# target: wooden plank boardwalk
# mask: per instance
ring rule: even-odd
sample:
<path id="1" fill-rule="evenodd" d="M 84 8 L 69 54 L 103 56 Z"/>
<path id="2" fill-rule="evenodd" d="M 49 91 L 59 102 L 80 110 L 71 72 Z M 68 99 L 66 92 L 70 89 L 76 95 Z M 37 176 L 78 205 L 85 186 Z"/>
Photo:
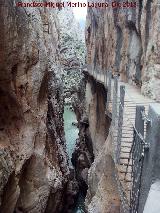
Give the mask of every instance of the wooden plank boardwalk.
<path id="1" fill-rule="evenodd" d="M 149 104 L 154 103 L 156 102 L 148 98 L 143 95 L 138 87 L 133 85 L 130 85 L 119 80 L 118 79 L 117 94 L 117 115 L 121 109 L 120 107 L 124 108 L 123 109 L 123 117 L 121 135 L 121 143 L 119 159 L 119 163 L 117 165 L 116 163 L 118 177 L 121 185 L 125 193 L 129 203 L 130 203 L 130 193 L 132 189 L 132 165 L 132 160 L 130 160 L 130 154 L 132 146 L 134 134 L 135 121 L 136 113 L 136 107 L 139 106 L 144 106 L 145 108 L 145 114 L 149 114 L 148 113 Z M 96 80 L 104 85 L 107 91 L 107 95 L 110 92 L 110 98 L 106 112 L 112 119 L 113 109 L 115 103 L 113 103 L 114 97 L 116 93 L 114 90 L 115 84 L 114 86 L 114 81 L 113 77 L 109 83 L 108 78 L 105 74 L 90 73 Z M 119 129 L 118 122 L 115 118 L 115 124 L 113 129 L 112 130 L 113 140 L 115 144 L 113 144 L 114 148 L 112 149 L 116 149 L 117 137 Z M 120 87 L 124 85 L 125 91 L 124 101 L 123 105 L 121 104 L 120 99 Z M 146 127 L 146 123 L 144 126 L 144 137 L 145 139 Z M 110 86 L 111 91 L 108 91 Z"/>

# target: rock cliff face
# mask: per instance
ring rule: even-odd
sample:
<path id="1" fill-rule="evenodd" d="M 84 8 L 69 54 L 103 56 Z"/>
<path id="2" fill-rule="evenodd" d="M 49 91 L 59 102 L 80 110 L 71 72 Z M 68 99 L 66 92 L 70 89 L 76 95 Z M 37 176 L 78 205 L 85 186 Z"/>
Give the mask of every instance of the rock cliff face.
<path id="1" fill-rule="evenodd" d="M 93 162 L 88 172 L 88 189 L 86 199 L 86 206 L 89 213 L 109 213 L 111 212 L 116 213 L 120 213 L 120 200 L 118 194 L 117 186 L 115 178 L 115 166 L 113 161 L 112 156 L 111 142 L 108 130 L 109 130 L 111 120 L 105 115 L 105 108 L 106 94 L 104 86 L 102 85 L 90 76 L 88 76 L 88 81 L 86 87 L 86 113 L 89 122 L 89 126 L 88 130 L 92 143 L 93 149 L 93 153 L 95 157 Z"/>
<path id="2" fill-rule="evenodd" d="M 119 74 L 121 79 L 126 82 L 136 85 L 141 88 L 142 93 L 160 102 L 160 93 L 158 92 L 160 88 L 160 65 L 158 61 L 159 59 L 160 34 L 159 27 L 160 21 L 158 16 L 160 12 L 158 5 L 159 1 L 142 0 L 132 1 L 132 2 L 136 2 L 136 7 L 127 9 L 117 8 L 113 8 L 110 3 L 114 1 L 107 0 L 109 7 L 105 9 L 88 8 L 87 16 L 86 33 L 87 55 L 87 63 L 91 65 L 92 68 L 99 72 L 105 72 L 110 69 L 112 69 L 113 74 Z M 109 128 L 110 121 L 108 119 L 101 116 L 105 114 L 105 95 L 101 86 L 93 78 L 89 77 L 86 89 L 86 111 L 89 122 L 89 131 L 93 146 L 93 150 L 95 157 L 94 161 L 91 166 L 88 173 L 88 188 L 86 200 L 86 205 L 89 212 L 99 213 L 116 212 L 120 212 L 120 201 L 118 194 L 114 173 L 115 173 L 114 168 L 115 167 L 112 156 L 112 147 L 110 134 L 106 134 L 106 132 Z M 115 2 L 123 3 L 123 0 L 120 0 Z M 130 3 L 131 1 L 126 1 Z"/>
<path id="3" fill-rule="evenodd" d="M 105 72 L 109 69 L 112 69 L 113 74 L 119 74 L 122 80 L 141 87 L 142 93 L 160 102 L 160 93 L 158 92 L 160 88 L 160 66 L 158 61 L 160 52 L 159 47 L 160 34 L 159 31 L 159 20 L 158 16 L 160 11 L 158 6 L 158 1 L 143 0 L 131 1 L 137 3 L 135 8 L 121 9 L 123 8 L 113 8 L 110 3 L 114 1 L 108 0 L 109 8 L 103 9 L 89 8 L 87 14 L 86 33 L 87 55 L 87 63 L 91 65 L 93 69 L 95 69 L 100 72 Z M 105 114 L 105 94 L 101 85 L 90 77 L 86 86 L 86 112 L 89 122 L 89 133 L 91 137 L 93 147 L 93 151 L 95 158 L 88 173 L 88 188 L 86 202 L 88 212 L 100 213 L 113 212 L 120 212 L 120 201 L 114 176 L 114 163 L 112 158 L 111 141 L 110 136 L 106 132 L 109 128 L 110 121 L 102 116 L 100 116 Z M 122 0 L 116 1 L 120 3 L 125 2 Z"/>
<path id="4" fill-rule="evenodd" d="M 160 88 L 160 68 L 159 61 L 160 53 L 159 49 L 160 45 L 159 21 L 159 16 L 160 10 L 158 6 L 158 0 L 153 1 L 147 0 L 135 0 L 131 2 L 136 2 L 136 7 L 126 9 L 109 7 L 105 9 L 101 9 L 89 8 L 88 10 L 86 30 L 86 38 L 88 59 L 88 63 L 102 70 L 112 69 L 114 73 L 120 73 L 122 79 L 133 84 L 136 84 L 141 87 L 142 93 L 160 102 L 160 93 L 158 92 Z M 116 1 L 120 3 L 125 2 L 122 0 Z M 112 2 L 108 0 L 109 6 Z"/>
<path id="5" fill-rule="evenodd" d="M 58 16 L 59 23 L 60 47 L 60 58 L 61 64 L 63 68 L 63 77 L 62 75 L 63 80 L 64 92 L 66 100 L 66 104 L 73 104 L 74 102 L 73 98 L 77 97 L 77 93 L 81 86 L 84 77 L 81 70 L 79 69 L 85 62 L 86 51 L 85 44 L 85 38 L 84 33 L 80 26 L 78 22 L 75 18 L 73 13 L 72 8 L 68 8 L 66 7 L 59 11 Z"/>
<path id="6" fill-rule="evenodd" d="M 58 13 L 59 26 L 60 44 L 60 48 L 61 56 L 60 54 L 62 64 L 64 67 L 69 69 L 70 68 L 79 66 L 84 64 L 85 62 L 85 36 L 83 31 L 81 28 L 79 23 L 76 19 L 73 12 L 72 8 L 70 8 L 64 7 L 66 8 L 62 8 Z"/>
<path id="7" fill-rule="evenodd" d="M 0 212 L 10 213 L 15 212 L 58 212 L 62 209 L 64 197 L 64 188 L 66 188 L 69 174 L 67 154 L 66 153 L 63 124 L 63 101 L 60 76 L 58 39 L 57 10 L 46 10 L 43 8 L 18 8 L 14 6 L 14 1 L 10 0 L 1 1 L 0 8 L 0 104 L 0 109 L 1 113 L 0 120 Z"/>

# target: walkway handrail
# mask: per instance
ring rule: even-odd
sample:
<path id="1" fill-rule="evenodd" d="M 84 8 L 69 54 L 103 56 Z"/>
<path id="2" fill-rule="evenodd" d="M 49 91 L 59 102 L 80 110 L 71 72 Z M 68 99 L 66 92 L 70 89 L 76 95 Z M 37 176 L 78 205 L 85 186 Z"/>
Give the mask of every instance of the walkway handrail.
<path id="1" fill-rule="evenodd" d="M 116 177 L 119 188 L 118 186 L 120 192 L 122 204 L 123 211 L 127 213 L 130 212 L 137 212 L 139 199 L 139 194 L 141 182 L 141 176 L 142 172 L 143 164 L 144 149 L 146 144 L 144 137 L 144 120 L 147 119 L 144 115 L 144 106 L 136 106 L 136 103 L 132 102 L 136 107 L 135 123 L 134 125 L 133 120 L 130 119 L 130 115 L 127 115 L 125 111 L 126 106 L 125 105 L 125 96 L 131 96 L 127 92 L 124 85 L 118 85 L 118 76 L 116 75 L 113 76 L 111 70 L 105 73 L 99 74 L 95 69 L 92 73 L 90 69 L 89 73 L 94 76 L 96 80 L 100 79 L 106 88 L 107 92 L 106 110 L 109 115 L 111 110 L 112 119 L 111 126 L 111 133 L 113 140 L 113 148 L 115 165 L 121 166 L 121 145 L 122 139 L 123 123 L 124 119 L 127 120 L 132 128 L 133 133 L 131 146 L 125 172 L 124 181 L 129 174 L 131 177 L 131 182 L 130 193 L 128 201 L 124 195 L 124 190 L 120 180 L 119 179 L 118 172 Z M 100 76 L 103 74 L 105 76 Z M 113 85 L 111 84 L 113 80 Z M 129 170 L 131 166 L 131 171 Z M 129 211 L 128 209 L 129 206 Z"/>

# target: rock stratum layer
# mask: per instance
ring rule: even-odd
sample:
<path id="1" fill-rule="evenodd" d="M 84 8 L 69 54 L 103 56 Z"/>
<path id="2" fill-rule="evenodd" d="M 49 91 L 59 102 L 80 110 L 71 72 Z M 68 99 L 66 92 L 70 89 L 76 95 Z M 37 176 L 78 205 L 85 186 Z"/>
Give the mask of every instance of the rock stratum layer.
<path id="1" fill-rule="evenodd" d="M 67 188 L 67 184 L 69 173 L 65 143 L 63 125 L 63 98 L 61 88 L 59 60 L 57 10 L 48 10 L 44 8 L 19 8 L 14 6 L 14 1 L 10 0 L 1 1 L 0 8 L 0 27 L 1 31 L 0 36 L 0 109 L 1 113 L 0 120 L 0 212 L 6 213 L 19 212 L 37 213 L 38 212 L 59 212 L 62 210 L 64 198 L 64 188 Z"/>
<path id="2" fill-rule="evenodd" d="M 105 9 L 101 9 L 89 8 L 88 10 L 86 30 L 86 38 L 88 59 L 88 63 L 95 67 L 103 70 L 112 69 L 113 73 L 119 73 L 124 81 L 140 86 L 143 93 L 144 94 L 160 102 L 160 95 L 159 91 L 160 87 L 160 66 L 159 62 L 160 54 L 160 35 L 159 30 L 160 20 L 159 18 L 160 10 L 158 5 L 159 1 L 157 0 L 152 1 L 148 0 L 134 0 L 128 2 L 136 2 L 137 7 L 125 9 L 109 7 Z M 120 3 L 125 2 L 122 0 L 116 1 Z M 110 3 L 114 1 L 106 0 Z"/>

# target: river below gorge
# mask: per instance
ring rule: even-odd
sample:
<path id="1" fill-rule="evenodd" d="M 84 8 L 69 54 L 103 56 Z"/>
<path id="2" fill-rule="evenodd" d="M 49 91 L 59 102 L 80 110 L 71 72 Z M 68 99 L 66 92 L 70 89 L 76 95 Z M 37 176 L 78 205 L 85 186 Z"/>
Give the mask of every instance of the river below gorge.
<path id="1" fill-rule="evenodd" d="M 70 106 L 65 106 L 64 111 L 64 116 L 63 114 L 64 122 L 64 126 L 66 142 L 68 157 L 69 155 L 69 163 L 71 167 L 72 165 L 71 160 L 73 151 L 74 151 L 75 146 L 76 142 L 76 140 L 78 137 L 79 129 L 74 125 L 71 123 L 77 123 L 76 115 L 75 114 L 69 107 Z M 77 201 L 74 208 L 73 213 L 85 213 L 85 196 L 81 192 L 80 190 L 79 195 Z"/>

